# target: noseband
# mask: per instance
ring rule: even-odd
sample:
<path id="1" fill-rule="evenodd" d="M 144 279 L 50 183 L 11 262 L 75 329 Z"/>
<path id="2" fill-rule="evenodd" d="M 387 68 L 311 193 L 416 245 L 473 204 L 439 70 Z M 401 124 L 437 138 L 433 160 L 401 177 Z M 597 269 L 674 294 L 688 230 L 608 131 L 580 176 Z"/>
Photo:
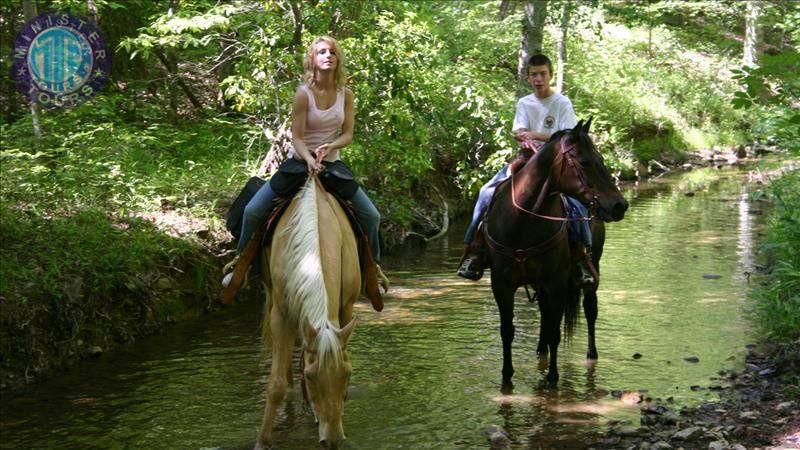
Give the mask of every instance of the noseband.
<path id="1" fill-rule="evenodd" d="M 529 210 L 519 205 L 516 199 L 514 178 L 514 174 L 511 175 L 511 197 L 513 206 L 517 209 L 531 215 L 548 220 L 557 221 L 585 221 L 592 220 L 597 205 L 598 191 L 591 186 L 580 164 L 576 162 L 577 157 L 574 152 L 575 148 L 575 142 L 565 145 L 567 137 L 565 134 L 559 141 L 559 153 L 562 157 L 560 167 L 558 171 L 558 184 L 560 184 L 563 171 L 563 161 L 565 160 L 579 183 L 579 193 L 591 199 L 589 205 L 590 217 L 569 218 L 567 217 L 557 217 L 539 214 L 534 211 Z M 552 167 L 557 165 L 555 159 L 551 168 L 552 173 Z M 544 189 L 550 184 L 546 183 Z M 544 195 L 543 191 L 540 195 L 540 197 Z"/>

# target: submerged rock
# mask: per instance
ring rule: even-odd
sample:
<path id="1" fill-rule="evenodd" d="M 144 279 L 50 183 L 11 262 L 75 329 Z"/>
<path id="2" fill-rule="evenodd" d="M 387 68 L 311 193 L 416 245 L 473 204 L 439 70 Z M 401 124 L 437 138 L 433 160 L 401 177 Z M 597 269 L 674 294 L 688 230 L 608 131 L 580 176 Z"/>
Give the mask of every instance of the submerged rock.
<path id="1" fill-rule="evenodd" d="M 692 363 L 697 363 L 700 361 L 698 357 L 694 356 L 692 356 L 684 358 L 685 361 Z"/>
<path id="2" fill-rule="evenodd" d="M 507 432 L 501 427 L 495 425 L 491 425 L 485 433 L 492 449 L 503 449 L 510 448 L 511 441 L 509 436 Z"/>

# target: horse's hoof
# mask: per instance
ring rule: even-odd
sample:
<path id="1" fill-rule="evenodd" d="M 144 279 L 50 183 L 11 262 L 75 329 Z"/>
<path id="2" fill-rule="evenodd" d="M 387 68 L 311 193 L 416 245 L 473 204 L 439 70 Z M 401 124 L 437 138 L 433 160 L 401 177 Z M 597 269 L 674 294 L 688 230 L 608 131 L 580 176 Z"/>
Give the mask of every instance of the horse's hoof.
<path id="1" fill-rule="evenodd" d="M 260 442 L 256 442 L 255 447 L 254 445 L 254 450 L 266 450 L 274 448 L 272 444 L 263 444 Z"/>
<path id="2" fill-rule="evenodd" d="M 548 350 L 541 350 L 537 349 L 537 352 L 536 352 L 539 357 L 546 357 L 548 354 Z"/>
<path id="3" fill-rule="evenodd" d="M 501 386 L 501 394 L 505 395 L 509 395 L 513 393 L 513 389 L 514 387 L 513 383 L 509 380 L 508 381 L 504 381 Z"/>
<path id="4" fill-rule="evenodd" d="M 598 356 L 597 352 L 587 352 L 587 356 L 586 357 L 588 360 L 597 361 L 598 357 Z"/>

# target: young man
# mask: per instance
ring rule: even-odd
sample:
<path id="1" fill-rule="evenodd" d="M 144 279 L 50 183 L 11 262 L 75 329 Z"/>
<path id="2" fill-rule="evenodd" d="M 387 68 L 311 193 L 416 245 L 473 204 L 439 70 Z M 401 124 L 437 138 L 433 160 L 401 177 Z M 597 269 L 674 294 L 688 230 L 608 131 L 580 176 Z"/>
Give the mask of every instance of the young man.
<path id="1" fill-rule="evenodd" d="M 570 100 L 562 94 L 554 92 L 549 83 L 553 75 L 552 62 L 544 55 L 539 54 L 531 56 L 527 63 L 528 81 L 534 89 L 534 93 L 518 99 L 512 131 L 521 148 L 519 158 L 528 158 L 550 139 L 551 135 L 560 130 L 572 128 L 576 125 L 577 120 Z M 480 249 L 473 245 L 473 236 L 490 203 L 496 186 L 509 177 L 507 164 L 485 185 L 481 188 L 472 218 L 464 239 L 465 247 L 465 256 L 458 270 L 458 275 L 475 281 L 482 277 L 483 271 L 478 253 Z M 581 267 L 582 276 L 581 283 L 588 283 L 594 279 Z M 582 222 L 588 246 L 591 246 L 591 238 L 588 234 L 588 223 Z M 583 211 L 577 212 L 586 215 L 586 210 L 577 200 L 569 199 L 571 205 L 578 204 Z"/>

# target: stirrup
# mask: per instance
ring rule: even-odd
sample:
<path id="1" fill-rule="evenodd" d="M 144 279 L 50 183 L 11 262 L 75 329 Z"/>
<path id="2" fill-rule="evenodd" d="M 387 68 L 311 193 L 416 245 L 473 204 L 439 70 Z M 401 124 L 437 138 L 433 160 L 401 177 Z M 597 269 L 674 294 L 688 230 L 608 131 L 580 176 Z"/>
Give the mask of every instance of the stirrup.
<path id="1" fill-rule="evenodd" d="M 239 260 L 240 256 L 237 254 L 232 260 L 223 267 L 222 272 L 224 275 L 222 282 L 222 286 L 226 288 L 230 285 L 233 275 L 234 269 Z"/>
<path id="2" fill-rule="evenodd" d="M 596 286 L 597 282 L 589 269 L 584 265 L 586 264 L 582 262 L 578 262 L 578 278 L 576 282 L 579 288 Z"/>
<path id="3" fill-rule="evenodd" d="M 388 292 L 389 287 L 390 283 L 388 278 L 383 272 L 380 266 L 381 265 L 375 264 L 376 270 L 376 277 L 380 286 L 382 286 L 384 290 L 384 293 Z"/>

